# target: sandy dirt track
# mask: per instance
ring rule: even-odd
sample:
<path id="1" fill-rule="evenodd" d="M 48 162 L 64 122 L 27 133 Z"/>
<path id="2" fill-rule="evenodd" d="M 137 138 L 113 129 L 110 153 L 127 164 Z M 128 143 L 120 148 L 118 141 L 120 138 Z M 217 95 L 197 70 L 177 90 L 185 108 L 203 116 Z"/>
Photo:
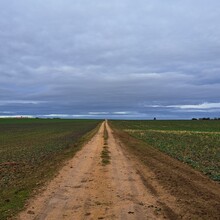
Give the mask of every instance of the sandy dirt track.
<path id="1" fill-rule="evenodd" d="M 18 219 L 23 220 L 60 220 L 65 219 L 69 220 L 92 219 L 120 219 L 124 220 L 129 219 L 178 219 L 178 206 L 175 206 L 176 198 L 164 190 L 162 186 L 155 181 L 152 186 L 147 184 L 147 179 L 151 180 L 151 185 L 154 178 L 154 174 L 139 162 L 121 146 L 120 141 L 115 138 L 111 129 L 105 121 L 101 126 L 97 134 L 62 168 L 56 178 L 49 183 L 44 191 L 30 201 L 25 211 L 19 214 Z M 101 159 L 101 153 L 103 149 L 104 141 L 103 137 L 104 127 L 105 122 L 108 133 L 108 145 L 111 157 L 110 164 L 103 167 Z M 156 195 L 155 191 L 159 191 L 160 195 Z"/>

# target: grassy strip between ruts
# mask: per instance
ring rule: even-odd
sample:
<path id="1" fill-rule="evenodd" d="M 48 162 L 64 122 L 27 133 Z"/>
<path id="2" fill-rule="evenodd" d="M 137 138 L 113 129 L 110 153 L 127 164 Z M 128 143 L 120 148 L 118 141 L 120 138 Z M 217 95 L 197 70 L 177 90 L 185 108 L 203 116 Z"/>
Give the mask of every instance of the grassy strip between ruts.
<path id="1" fill-rule="evenodd" d="M 220 122 L 218 121 L 207 121 L 205 122 L 195 121 L 130 121 L 112 121 L 113 125 L 120 129 L 124 130 L 132 136 L 145 142 L 151 146 L 157 148 L 163 152 L 173 157 L 190 165 L 194 168 L 209 176 L 212 180 L 220 181 L 220 132 L 219 134 Z"/>
<path id="2" fill-rule="evenodd" d="M 110 151 L 108 149 L 108 132 L 106 128 L 106 124 L 104 124 L 104 135 L 103 133 L 104 144 L 103 149 L 101 153 L 102 163 L 103 166 L 108 165 L 110 162 Z"/>
<path id="3" fill-rule="evenodd" d="M 89 139 L 96 133 L 99 127 L 100 121 L 96 120 L 39 120 L 35 119 L 29 120 L 23 119 L 17 120 L 0 120 L 0 138 L 1 142 L 0 151 L 1 152 L 0 163 L 0 219 L 4 220 L 11 216 L 13 216 L 22 209 L 27 199 L 35 193 L 43 184 L 54 176 L 59 168 L 63 165 L 65 160 L 71 158 L 82 146 Z"/>

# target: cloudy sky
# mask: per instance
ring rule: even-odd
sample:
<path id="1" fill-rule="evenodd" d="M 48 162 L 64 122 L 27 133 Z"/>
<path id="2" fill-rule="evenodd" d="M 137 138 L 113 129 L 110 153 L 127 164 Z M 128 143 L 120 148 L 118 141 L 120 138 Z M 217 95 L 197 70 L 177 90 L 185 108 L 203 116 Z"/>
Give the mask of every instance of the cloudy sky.
<path id="1" fill-rule="evenodd" d="M 0 0 L 0 116 L 12 115 L 57 116 L 79 118 L 77 117 L 106 118 L 145 118 L 150 119 L 154 117 L 163 119 L 170 118 L 213 117 L 220 117 L 220 0 L 180 0 L 113 0 L 109 1 L 97 0 Z"/>

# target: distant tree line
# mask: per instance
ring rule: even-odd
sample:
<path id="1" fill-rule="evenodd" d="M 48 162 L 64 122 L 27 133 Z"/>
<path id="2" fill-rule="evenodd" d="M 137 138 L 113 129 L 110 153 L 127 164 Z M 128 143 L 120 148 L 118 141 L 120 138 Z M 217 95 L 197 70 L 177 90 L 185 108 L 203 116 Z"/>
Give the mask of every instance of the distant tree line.
<path id="1" fill-rule="evenodd" d="M 220 118 L 214 117 L 216 118 L 211 119 L 213 118 L 206 117 L 208 118 L 204 117 L 202 118 L 192 118 L 192 120 L 220 120 Z"/>

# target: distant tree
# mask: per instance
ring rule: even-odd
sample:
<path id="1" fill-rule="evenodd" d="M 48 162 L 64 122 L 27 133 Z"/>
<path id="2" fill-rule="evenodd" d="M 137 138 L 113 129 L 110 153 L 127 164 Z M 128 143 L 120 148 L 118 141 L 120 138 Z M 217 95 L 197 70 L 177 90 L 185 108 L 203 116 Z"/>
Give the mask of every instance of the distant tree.
<path id="1" fill-rule="evenodd" d="M 206 117 L 198 119 L 201 120 L 210 120 L 210 118 L 209 117 L 205 118 Z"/>
<path id="2" fill-rule="evenodd" d="M 197 118 L 192 118 L 192 120 L 197 120 Z"/>
<path id="3" fill-rule="evenodd" d="M 154 119 L 155 120 L 157 120 L 155 116 Z"/>

